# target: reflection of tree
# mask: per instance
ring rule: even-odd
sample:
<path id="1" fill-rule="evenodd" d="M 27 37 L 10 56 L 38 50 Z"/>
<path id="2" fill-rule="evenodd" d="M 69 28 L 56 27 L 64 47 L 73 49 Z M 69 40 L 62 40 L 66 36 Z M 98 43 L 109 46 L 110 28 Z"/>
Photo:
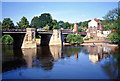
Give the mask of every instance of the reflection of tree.
<path id="1" fill-rule="evenodd" d="M 118 77 L 117 77 L 120 81 L 120 47 L 115 49 L 115 53 L 113 55 L 117 60 L 118 72 Z"/>
<path id="2" fill-rule="evenodd" d="M 112 49 L 112 50 L 115 49 L 115 52 L 113 52 L 112 57 L 110 57 L 109 61 L 107 61 L 103 64 L 101 65 L 104 70 L 109 77 L 113 79 L 120 78 L 120 48 L 115 48 L 117 49 L 113 48 Z"/>
<path id="3" fill-rule="evenodd" d="M 13 49 L 11 48 L 12 46 L 5 45 L 3 48 L 2 53 L 3 51 L 2 56 L 3 54 L 2 58 L 3 56 L 2 63 L 2 71 L 4 72 L 9 71 L 14 69 L 19 68 L 25 65 L 26 65 L 26 63 L 24 59 L 23 60 L 22 55 L 23 57 L 21 49 Z M 6 50 L 7 50 L 7 51 L 6 52 Z"/>
<path id="4" fill-rule="evenodd" d="M 105 62 L 105 64 L 103 65 L 101 65 L 107 75 L 112 79 L 118 78 L 117 77 L 117 73 L 116 75 L 117 71 L 118 67 L 117 69 L 117 63 L 115 62 L 114 57 L 110 58 L 110 61 Z"/>
<path id="5" fill-rule="evenodd" d="M 63 52 L 64 56 L 63 54 L 64 58 L 65 56 L 69 57 L 75 54 L 76 53 L 80 53 L 81 51 L 81 47 L 67 46 L 69 47 L 66 46 L 64 47 L 63 48 Z"/>
<path id="6" fill-rule="evenodd" d="M 45 70 L 51 70 L 53 67 L 53 60 L 54 60 L 51 53 L 49 49 L 49 46 L 43 46 L 41 47 L 40 47 L 36 50 L 38 50 L 37 53 L 37 60 L 35 64 L 35 66 L 41 67 Z"/>

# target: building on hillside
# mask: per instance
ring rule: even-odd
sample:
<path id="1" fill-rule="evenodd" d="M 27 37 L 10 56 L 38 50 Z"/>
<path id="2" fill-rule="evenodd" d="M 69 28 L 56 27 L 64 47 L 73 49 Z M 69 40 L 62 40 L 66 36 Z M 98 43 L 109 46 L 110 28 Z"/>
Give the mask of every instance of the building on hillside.
<path id="1" fill-rule="evenodd" d="M 104 39 L 108 36 L 109 33 L 110 35 L 111 31 L 104 31 L 104 28 L 102 24 L 101 23 L 100 19 L 96 19 L 96 18 L 92 20 L 88 23 L 87 37 L 89 37 L 87 38 L 93 37 L 93 39 L 99 39 L 97 40 Z"/>

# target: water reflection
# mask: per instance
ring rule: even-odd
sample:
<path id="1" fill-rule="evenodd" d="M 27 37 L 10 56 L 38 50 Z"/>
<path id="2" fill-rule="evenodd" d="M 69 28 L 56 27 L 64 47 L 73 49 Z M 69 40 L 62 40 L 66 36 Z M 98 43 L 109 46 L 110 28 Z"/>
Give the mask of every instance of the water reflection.
<path id="1" fill-rule="evenodd" d="M 48 75 L 52 77 L 64 78 L 68 76 L 71 77 L 76 78 L 92 78 L 90 77 L 97 78 L 108 78 L 108 76 L 113 79 L 114 78 L 120 77 L 120 69 L 119 70 L 120 65 L 119 61 L 120 57 L 120 48 L 109 47 L 105 46 L 97 46 L 93 47 L 89 46 L 87 47 L 77 46 L 62 46 L 64 47 L 58 46 L 41 46 L 43 47 L 39 47 L 36 49 L 19 49 L 13 50 L 12 47 L 7 47 L 9 48 L 3 47 L 3 72 L 7 72 L 6 73 L 4 76 L 5 78 L 8 70 L 9 71 L 15 70 L 15 72 L 18 72 L 19 70 L 19 76 L 23 77 L 24 76 L 28 75 L 32 77 L 37 77 L 33 75 L 26 72 L 32 72 L 36 75 L 40 75 L 41 77 L 39 78 L 45 78 L 41 76 L 43 74 L 46 78 Z M 21 71 L 18 69 L 19 67 L 21 70 Z M 16 76 L 18 75 L 14 75 L 12 76 Z M 75 76 L 71 75 L 74 74 Z M 66 70 L 69 69 L 69 71 Z M 93 64 L 96 63 L 98 64 Z M 37 72 L 36 70 L 37 68 Z M 61 76 L 63 77 L 60 77 Z"/>
<path id="2" fill-rule="evenodd" d="M 53 58 L 55 59 L 53 60 L 56 60 L 62 57 L 62 46 L 49 46 L 50 50 L 51 53 Z"/>
<path id="3" fill-rule="evenodd" d="M 26 65 L 26 63 L 23 57 L 23 55 L 21 49 L 17 49 L 15 50 L 14 51 L 13 46 L 7 45 L 6 46 L 2 46 L 2 72 L 10 71 L 11 70 L 19 68 L 22 66 Z"/>
<path id="4" fill-rule="evenodd" d="M 32 67 L 32 65 L 35 58 L 36 60 L 36 56 L 37 50 L 36 48 L 33 48 L 29 49 L 22 49 L 23 57 L 27 64 L 27 67 Z"/>
<path id="5" fill-rule="evenodd" d="M 76 52 L 75 55 L 76 60 L 78 60 L 78 52 Z"/>
<path id="6" fill-rule="evenodd" d="M 103 46 L 89 46 L 87 47 L 89 54 L 89 59 L 92 63 L 96 63 L 101 61 L 103 58 L 108 59 L 106 58 L 110 58 L 110 56 L 111 50 L 115 49 L 113 47 Z"/>

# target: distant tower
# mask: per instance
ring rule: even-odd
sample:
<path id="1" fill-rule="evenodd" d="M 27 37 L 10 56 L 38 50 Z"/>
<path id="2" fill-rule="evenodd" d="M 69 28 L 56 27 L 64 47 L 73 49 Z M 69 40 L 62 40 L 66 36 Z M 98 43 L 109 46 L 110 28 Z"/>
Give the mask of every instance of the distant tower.
<path id="1" fill-rule="evenodd" d="M 71 25 L 71 29 L 72 31 L 72 27 Z"/>
<path id="2" fill-rule="evenodd" d="M 77 24 L 74 24 L 74 32 L 78 32 L 78 28 Z"/>

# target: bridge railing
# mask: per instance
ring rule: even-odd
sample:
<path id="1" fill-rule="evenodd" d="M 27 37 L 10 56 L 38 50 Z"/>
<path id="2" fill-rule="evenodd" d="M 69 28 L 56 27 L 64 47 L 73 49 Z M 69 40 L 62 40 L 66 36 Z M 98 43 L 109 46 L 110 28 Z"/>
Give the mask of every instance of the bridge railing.
<path id="1" fill-rule="evenodd" d="M 64 33 L 75 33 L 71 30 L 61 30 L 63 34 Z"/>
<path id="2" fill-rule="evenodd" d="M 36 32 L 40 33 L 53 33 L 53 31 L 51 30 L 40 30 Z"/>
<path id="3" fill-rule="evenodd" d="M 0 31 L 5 32 L 26 32 L 26 29 L 0 29 Z"/>

